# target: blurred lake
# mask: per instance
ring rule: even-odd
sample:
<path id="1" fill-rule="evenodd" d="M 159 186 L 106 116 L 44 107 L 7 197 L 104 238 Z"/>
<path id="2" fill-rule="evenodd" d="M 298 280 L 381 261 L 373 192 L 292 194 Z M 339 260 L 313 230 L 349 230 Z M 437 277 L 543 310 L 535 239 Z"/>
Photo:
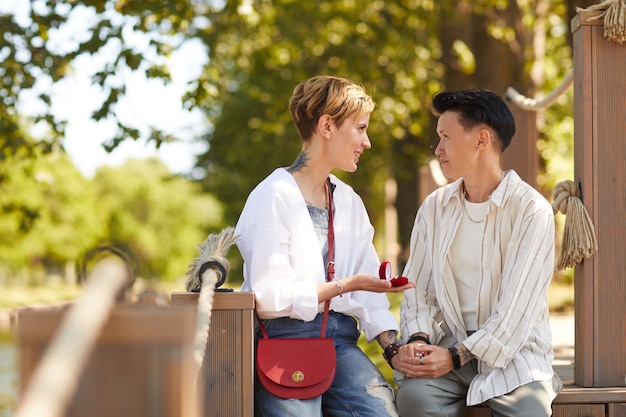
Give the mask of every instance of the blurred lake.
<path id="1" fill-rule="evenodd" d="M 11 417 L 14 411 L 17 399 L 18 382 L 17 359 L 17 346 L 12 334 L 8 332 L 3 332 L 0 328 L 0 417 Z"/>

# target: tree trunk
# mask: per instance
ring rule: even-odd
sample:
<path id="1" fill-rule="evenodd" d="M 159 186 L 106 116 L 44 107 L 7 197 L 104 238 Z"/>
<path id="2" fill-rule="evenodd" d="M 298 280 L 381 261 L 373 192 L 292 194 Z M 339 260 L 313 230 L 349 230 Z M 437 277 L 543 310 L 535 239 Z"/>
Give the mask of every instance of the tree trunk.
<path id="1" fill-rule="evenodd" d="M 421 202 L 419 199 L 420 192 L 419 185 L 419 164 L 416 156 L 406 153 L 404 147 L 417 148 L 421 139 L 408 133 L 405 139 L 394 143 L 395 148 L 394 153 L 399 157 L 399 163 L 393 168 L 396 185 L 396 191 L 395 207 L 397 212 L 398 236 L 398 240 L 400 247 L 398 249 L 398 271 L 401 272 L 408 257 L 410 236 L 417 211 Z M 411 143 L 414 146 L 406 146 Z"/>
<path id="2" fill-rule="evenodd" d="M 400 243 L 400 247 L 398 257 L 399 269 L 401 272 L 408 257 L 408 252 L 410 240 L 410 236 L 417 211 L 421 202 L 418 202 L 419 190 L 418 171 L 417 166 L 410 177 L 401 178 L 396 180 L 397 188 L 397 195 L 395 205 L 398 216 L 398 239 Z"/>
<path id="3" fill-rule="evenodd" d="M 471 18 L 472 10 L 471 3 L 467 1 L 445 0 L 441 2 L 440 33 L 440 37 L 442 54 L 441 61 L 445 67 L 445 75 L 444 82 L 446 90 L 454 90 L 471 88 L 475 86 L 470 73 L 463 69 L 462 63 L 455 49 L 455 43 L 463 42 L 473 50 L 472 46 L 468 44 L 468 40 L 471 40 Z"/>

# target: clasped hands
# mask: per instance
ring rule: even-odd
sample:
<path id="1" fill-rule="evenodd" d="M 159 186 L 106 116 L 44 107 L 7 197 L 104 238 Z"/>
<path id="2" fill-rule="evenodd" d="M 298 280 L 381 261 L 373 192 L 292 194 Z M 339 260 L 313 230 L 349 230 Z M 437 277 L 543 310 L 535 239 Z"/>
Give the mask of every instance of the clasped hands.
<path id="1" fill-rule="evenodd" d="M 445 348 L 434 345 L 430 345 L 420 341 L 401 346 L 397 354 L 392 359 L 393 368 L 411 378 L 437 378 L 446 374 L 454 369 L 452 358 L 449 351 Z"/>

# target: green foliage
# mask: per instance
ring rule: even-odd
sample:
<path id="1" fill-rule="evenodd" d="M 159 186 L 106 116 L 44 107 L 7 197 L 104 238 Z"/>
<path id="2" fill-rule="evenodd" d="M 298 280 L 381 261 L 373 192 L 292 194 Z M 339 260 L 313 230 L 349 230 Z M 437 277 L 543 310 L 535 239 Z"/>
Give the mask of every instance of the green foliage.
<path id="1" fill-rule="evenodd" d="M 210 64 L 198 80 L 198 89 L 187 96 L 187 103 L 202 105 L 214 127 L 206 139 L 210 146 L 206 154 L 200 156 L 198 164 L 207 170 L 206 187 L 226 201 L 228 221 L 234 221 L 242 207 L 245 197 L 255 184 L 275 167 L 290 165 L 298 154 L 301 142 L 292 126 L 287 107 L 292 90 L 298 82 L 317 74 L 328 74 L 346 77 L 364 85 L 379 104 L 368 129 L 374 150 L 363 155 L 358 173 L 349 175 L 349 181 L 366 200 L 374 221 L 382 210 L 383 182 L 391 175 L 403 175 L 403 170 L 413 171 L 432 141 L 422 127 L 428 124 L 429 113 L 424 100 L 441 87 L 437 80 L 442 71 L 436 60 L 436 41 L 425 29 L 425 19 L 430 11 L 428 4 L 409 1 L 359 3 L 326 1 L 315 3 L 281 1 L 277 2 L 260 2 L 253 8 L 238 7 L 230 3 L 209 17 L 211 23 L 200 33 L 208 48 Z"/>
<path id="2" fill-rule="evenodd" d="M 0 52 L 5 59 L 0 72 L 1 112 L 15 116 L 18 95 L 45 80 L 52 84 L 70 73 L 73 61 L 78 57 L 97 56 L 104 62 L 93 75 L 93 82 L 102 88 L 103 101 L 92 117 L 97 120 L 114 120 L 119 128 L 105 145 L 110 151 L 125 140 L 136 140 L 145 132 L 156 145 L 176 138 L 155 128 L 143 130 L 122 121 L 116 106 L 127 90 L 122 74 L 137 71 L 165 81 L 169 79 L 168 60 L 172 52 L 189 40 L 198 41 L 206 47 L 207 61 L 199 77 L 191 82 L 182 102 L 187 109 L 200 108 L 206 113 L 209 132 L 203 139 L 209 145 L 196 164 L 205 175 L 204 189 L 219 197 L 225 208 L 225 223 L 234 224 L 250 190 L 275 167 L 289 165 L 299 152 L 300 142 L 291 124 L 286 106 L 293 87 L 301 80 L 320 73 L 347 77 L 364 85 L 378 103 L 368 131 L 374 148 L 363 156 L 357 173 L 349 175 L 349 181 L 365 200 L 376 228 L 382 225 L 384 181 L 395 178 L 399 190 L 396 202 L 403 246 L 419 202 L 417 168 L 432 156 L 432 147 L 436 141 L 429 106 L 430 96 L 444 88 L 487 87 L 503 93 L 503 86 L 512 85 L 527 95 L 551 91 L 571 66 L 571 49 L 568 45 L 569 3 L 563 0 L 545 2 L 488 0 L 470 2 L 417 0 L 337 1 L 299 2 L 294 0 L 205 2 L 189 0 L 98 0 L 33 0 L 30 10 L 30 24 L 16 21 L 12 15 L 0 16 L 4 36 L 0 41 Z M 555 131 L 556 125 L 570 113 L 571 98 L 546 113 L 546 144 L 541 143 L 543 157 L 569 147 L 566 130 Z M 52 124 L 51 133 L 63 133 L 63 121 L 53 117 L 47 88 L 40 96 L 44 109 L 41 120 Z M 548 185 L 554 172 L 565 170 L 566 158 L 555 166 L 544 160 L 541 181 Z M 81 18 L 81 35 L 67 40 L 61 34 L 76 17 Z M 1 127 L 6 135 L 11 135 L 12 118 Z"/>
<path id="3" fill-rule="evenodd" d="M 391 170 L 401 176 L 404 169 L 412 171 L 431 141 L 424 129 L 428 124 L 427 98 L 440 88 L 441 67 L 436 61 L 436 39 L 426 25 L 434 4 L 427 1 L 402 0 L 386 3 L 379 1 L 362 4 L 353 1 L 308 3 L 283 0 L 278 2 L 199 2 L 180 0 L 162 1 L 39 1 L 32 2 L 30 17 L 36 30 L 29 30 L 10 16 L 2 16 L 7 52 L 7 76 L 23 71 L 25 82 L 11 87 L 7 77 L 0 77 L 0 85 L 12 99 L 35 85 L 34 73 L 53 83 L 67 73 L 74 59 L 86 55 L 107 56 L 101 69 L 93 74 L 93 82 L 102 88 L 104 100 L 92 117 L 97 120 L 114 119 L 119 129 L 105 146 L 111 150 L 124 140 L 139 138 L 139 130 L 122 122 L 115 110 L 126 90 L 118 75 L 128 71 L 142 71 L 150 77 L 169 78 L 165 61 L 173 50 L 189 39 L 201 40 L 207 48 L 208 62 L 199 78 L 191 84 L 184 101 L 186 108 L 203 107 L 213 130 L 205 139 L 211 146 L 197 164 L 207 172 L 206 188 L 220 196 L 226 205 L 227 221 L 234 222 L 247 194 L 260 178 L 278 165 L 288 165 L 295 159 L 300 145 L 286 110 L 286 103 L 296 83 L 315 74 L 326 73 L 348 77 L 364 84 L 380 103 L 372 123 L 370 135 L 376 150 L 363 158 L 362 169 L 350 180 L 370 203 L 375 217 L 382 207 L 382 184 Z M 81 22 L 83 33 L 60 48 L 51 47 L 50 39 L 60 40 L 59 33 L 76 14 L 90 17 Z M 30 52 L 36 47 L 48 60 L 22 59 L 17 52 L 23 47 Z M 150 137 L 157 145 L 173 138 L 156 129 L 150 129 Z M 41 96 L 45 116 L 52 114 L 48 97 Z M 47 117 L 56 130 L 63 121 Z M 149 40 L 148 45 L 139 48 L 137 38 Z M 7 111 L 15 111 L 14 101 L 9 101 Z"/>
<path id="4" fill-rule="evenodd" d="M 44 153 L 29 148 L 33 155 L 27 158 L 20 154 L 0 160 L 0 282 L 5 284 L 18 283 L 40 283 L 52 276 L 72 277 L 73 263 L 82 259 L 88 251 L 102 244 L 110 243 L 127 252 L 134 262 L 135 274 L 150 279 L 172 280 L 184 277 L 189 264 L 197 254 L 197 245 L 205 239 L 208 233 L 218 231 L 222 222 L 222 208 L 214 198 L 202 192 L 199 185 L 181 177 L 170 174 L 166 166 L 158 159 L 130 160 L 121 168 L 101 167 L 93 180 L 86 180 L 74 167 L 66 154 L 61 150 Z"/>
<path id="5" fill-rule="evenodd" d="M 197 254 L 197 245 L 206 238 L 207 231 L 216 231 L 221 223 L 222 213 L 220 205 L 214 198 L 202 193 L 198 185 L 179 177 L 171 175 L 164 164 L 156 158 L 144 160 L 130 160 L 120 168 L 101 167 L 96 173 L 93 181 L 99 200 L 99 207 L 105 215 L 106 235 L 110 242 L 128 253 L 133 260 L 138 274 L 146 278 L 172 280 L 183 276 L 192 260 Z"/>
<path id="6" fill-rule="evenodd" d="M 398 187 L 396 202 L 400 251 L 404 251 L 420 195 L 418 170 L 431 156 L 436 139 L 429 104 L 432 95 L 445 88 L 487 87 L 501 93 L 509 84 L 528 96 L 548 94 L 572 67 L 569 26 L 573 3 L 564 0 L 536 1 L 484 0 L 470 2 L 418 0 L 332 1 L 305 2 L 289 0 L 232 1 L 158 0 L 32 0 L 28 19 L 17 21 L 13 15 L 1 15 L 0 72 L 0 114 L 8 116 L 0 121 L 1 156 L 34 146 L 23 142 L 17 130 L 18 98 L 26 91 L 36 92 L 42 109 L 36 121 L 50 124 L 49 135 L 42 142 L 49 151 L 64 133 L 64 121 L 54 117 L 50 95 L 55 83 L 70 74 L 77 58 L 96 57 L 103 62 L 92 74 L 93 84 L 101 88 L 102 100 L 92 117 L 97 120 L 113 120 L 119 127 L 105 145 L 109 151 L 125 140 L 148 139 L 157 145 L 177 138 L 156 128 L 141 129 L 126 122 L 117 105 L 127 92 L 124 75 L 134 71 L 167 82 L 170 76 L 168 66 L 172 52 L 189 41 L 204 45 L 207 59 L 199 76 L 190 83 L 182 101 L 186 109 L 202 109 L 207 116 L 206 152 L 199 157 L 194 175 L 204 172 L 203 189 L 218 197 L 224 208 L 224 224 L 234 224 L 250 190 L 275 167 L 290 165 L 301 147 L 286 107 L 294 85 L 312 75 L 329 74 L 350 78 L 364 85 L 378 103 L 368 131 L 374 148 L 362 157 L 358 171 L 346 178 L 363 197 L 377 230 L 383 231 L 384 183 L 394 179 Z M 547 188 L 571 171 L 571 93 L 541 115 L 539 150 L 542 160 L 539 184 Z M 80 33 L 67 37 L 69 26 L 79 25 Z M 128 219 L 111 220 L 116 228 Z M 155 254 L 155 248 L 142 250 Z"/>
<path id="7" fill-rule="evenodd" d="M 37 271 L 51 270 L 57 272 L 62 271 L 65 261 L 77 258 L 87 247 L 94 244 L 101 236 L 103 231 L 99 221 L 99 214 L 94 209 L 96 202 L 95 193 L 88 187 L 88 183 L 73 166 L 66 154 L 61 151 L 56 151 L 31 158 L 8 158 L 0 163 L 0 262 L 0 272 L 15 274 L 27 268 Z"/>

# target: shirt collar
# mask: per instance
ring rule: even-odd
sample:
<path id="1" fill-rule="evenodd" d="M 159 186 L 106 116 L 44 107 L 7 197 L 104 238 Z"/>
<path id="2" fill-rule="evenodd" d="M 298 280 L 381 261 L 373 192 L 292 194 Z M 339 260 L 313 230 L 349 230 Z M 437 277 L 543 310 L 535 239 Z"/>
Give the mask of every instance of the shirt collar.
<path id="1" fill-rule="evenodd" d="M 499 207 L 503 206 L 512 194 L 515 187 L 521 180 L 517 173 L 512 169 L 506 171 L 503 179 L 497 187 L 492 193 L 489 198 L 489 200 Z M 443 204 L 447 205 L 454 196 L 460 204 L 462 200 L 462 192 L 463 178 L 459 178 L 448 186 L 443 199 Z"/>

